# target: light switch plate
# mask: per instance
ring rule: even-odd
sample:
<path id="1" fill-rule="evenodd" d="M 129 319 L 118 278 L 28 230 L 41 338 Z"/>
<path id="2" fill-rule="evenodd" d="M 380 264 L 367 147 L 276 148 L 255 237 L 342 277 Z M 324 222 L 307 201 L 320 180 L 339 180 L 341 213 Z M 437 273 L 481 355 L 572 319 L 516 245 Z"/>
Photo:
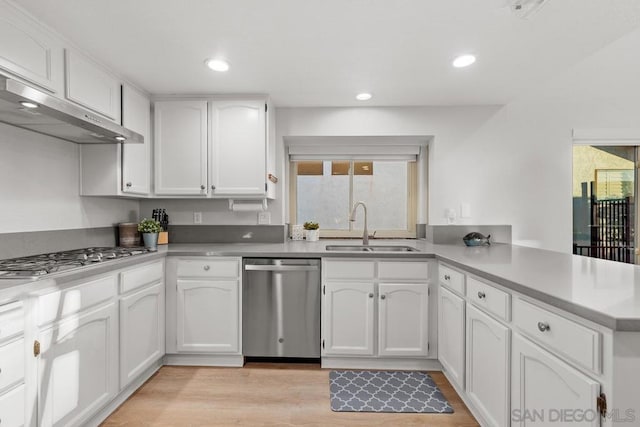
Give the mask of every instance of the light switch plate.
<path id="1" fill-rule="evenodd" d="M 259 212 L 258 215 L 258 224 L 261 225 L 269 225 L 270 223 L 270 212 Z"/>
<path id="2" fill-rule="evenodd" d="M 201 224 L 202 222 L 202 212 L 194 212 L 193 216 L 193 220 L 194 224 Z"/>

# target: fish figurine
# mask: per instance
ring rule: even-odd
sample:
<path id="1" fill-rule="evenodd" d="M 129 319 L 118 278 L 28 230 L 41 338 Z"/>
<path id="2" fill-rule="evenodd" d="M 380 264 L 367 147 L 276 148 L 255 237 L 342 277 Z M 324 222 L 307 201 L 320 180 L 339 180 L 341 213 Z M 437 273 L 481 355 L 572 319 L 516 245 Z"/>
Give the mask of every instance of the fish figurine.
<path id="1" fill-rule="evenodd" d="M 490 245 L 490 239 L 491 235 L 487 235 L 486 238 L 483 234 L 476 232 L 471 232 L 464 236 L 463 240 L 466 246 L 486 246 Z"/>

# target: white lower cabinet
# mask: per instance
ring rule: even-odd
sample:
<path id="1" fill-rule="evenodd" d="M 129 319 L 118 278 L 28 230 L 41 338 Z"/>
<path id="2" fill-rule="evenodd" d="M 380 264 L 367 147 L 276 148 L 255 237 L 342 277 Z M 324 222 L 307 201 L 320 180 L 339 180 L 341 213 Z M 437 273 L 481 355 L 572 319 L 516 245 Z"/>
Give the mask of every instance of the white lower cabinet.
<path id="1" fill-rule="evenodd" d="M 39 333 L 41 354 L 38 359 L 38 426 L 55 426 L 80 425 L 115 396 L 118 391 L 118 311 L 116 303 L 112 302 L 99 308 L 78 316 L 73 316 L 58 322 Z"/>
<path id="2" fill-rule="evenodd" d="M 512 373 L 512 426 L 545 426 L 558 425 L 561 416 L 565 417 L 569 414 L 563 411 L 571 411 L 571 426 L 582 427 L 593 427 L 600 426 L 600 416 L 596 406 L 597 398 L 601 392 L 599 383 L 588 377 L 542 348 L 515 333 L 513 342 Z"/>
<path id="3" fill-rule="evenodd" d="M 27 425 L 25 414 L 25 409 L 26 402 L 25 398 L 26 390 L 26 386 L 23 384 L 1 395 L 0 396 L 0 425 L 5 426 L 18 427 Z"/>
<path id="4" fill-rule="evenodd" d="M 374 354 L 374 321 L 375 285 L 371 282 L 327 282 L 324 288 L 324 308 L 323 312 L 324 332 L 324 355 L 353 355 L 370 356 Z"/>
<path id="5" fill-rule="evenodd" d="M 448 375 L 450 380 L 453 381 L 462 388 L 464 387 L 465 360 L 465 300 L 441 286 L 439 291 L 438 324 L 438 358 Z"/>
<path id="6" fill-rule="evenodd" d="M 510 371 L 509 367 L 510 343 L 510 329 L 470 304 L 467 304 L 466 311 L 467 328 L 466 355 L 466 394 L 489 426 L 510 426 L 509 401 Z"/>
<path id="7" fill-rule="evenodd" d="M 382 356 L 426 356 L 428 351 L 428 285 L 424 283 L 381 283 L 377 286 L 379 291 L 378 310 L 378 329 L 379 333 L 378 348 L 378 354 Z"/>
<path id="8" fill-rule="evenodd" d="M 120 388 L 122 389 L 142 373 L 156 361 L 164 355 L 165 333 L 165 284 L 161 282 L 143 289 L 128 296 L 121 297 L 120 302 Z"/>
<path id="9" fill-rule="evenodd" d="M 215 353 L 238 353 L 240 349 L 240 304 L 239 293 L 240 285 L 238 280 L 214 280 L 204 279 L 186 280 L 178 279 L 177 284 L 177 351 L 182 352 Z"/>

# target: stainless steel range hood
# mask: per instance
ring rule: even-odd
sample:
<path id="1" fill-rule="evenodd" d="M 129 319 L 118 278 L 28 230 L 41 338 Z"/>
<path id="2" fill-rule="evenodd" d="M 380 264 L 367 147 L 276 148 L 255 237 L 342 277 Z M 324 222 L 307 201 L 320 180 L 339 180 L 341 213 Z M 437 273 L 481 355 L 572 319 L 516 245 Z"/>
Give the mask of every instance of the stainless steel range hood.
<path id="1" fill-rule="evenodd" d="M 72 142 L 81 144 L 130 143 L 144 143 L 144 137 L 136 133 L 106 119 L 93 114 L 84 109 L 73 104 L 57 98 L 12 79 L 0 76 L 0 121 L 15 126 Z"/>

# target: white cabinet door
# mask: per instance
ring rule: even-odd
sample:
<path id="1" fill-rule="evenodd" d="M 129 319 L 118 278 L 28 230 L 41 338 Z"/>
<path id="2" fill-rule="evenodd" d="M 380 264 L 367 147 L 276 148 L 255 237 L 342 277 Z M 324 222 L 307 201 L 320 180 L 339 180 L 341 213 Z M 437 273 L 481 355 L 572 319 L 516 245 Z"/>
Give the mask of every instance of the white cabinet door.
<path id="1" fill-rule="evenodd" d="M 10 72 L 57 95 L 62 96 L 64 84 L 63 75 L 63 46 L 53 35 L 43 30 L 41 25 L 35 21 L 21 10 L 2 0 L 0 4 L 0 68 Z"/>
<path id="2" fill-rule="evenodd" d="M 509 401 L 509 378 L 510 330 L 505 326 L 468 303 L 466 309 L 467 315 L 466 388 L 468 396 L 490 426 L 510 426 Z"/>
<path id="3" fill-rule="evenodd" d="M 108 305 L 80 316 L 72 316 L 46 330 L 40 332 L 41 353 L 38 359 L 38 394 L 39 426 L 55 426 L 80 425 L 92 414 L 112 399 L 118 391 L 118 322 L 117 307 L 114 302 Z"/>
<path id="4" fill-rule="evenodd" d="M 165 308 L 164 301 L 164 283 L 158 283 L 133 294 L 122 298 L 120 302 L 120 388 L 122 389 L 152 364 L 164 355 L 165 322 L 164 317 Z"/>
<path id="5" fill-rule="evenodd" d="M 379 283 L 379 290 L 378 331 L 379 329 L 378 352 L 379 356 L 426 356 L 428 352 L 428 285 L 424 283 L 405 284 Z"/>
<path id="6" fill-rule="evenodd" d="M 155 189 L 155 194 L 162 195 L 184 195 L 207 196 L 207 101 L 166 101 L 155 103 L 154 116 Z"/>
<path id="7" fill-rule="evenodd" d="M 512 388 L 512 416 L 513 426 L 547 426 L 558 425 L 558 416 L 565 410 L 574 411 L 578 416 L 573 419 L 569 425 L 579 427 L 593 427 L 600 426 L 600 416 L 597 410 L 596 400 L 600 392 L 600 384 L 575 369 L 535 344 L 515 333 L 513 343 Z"/>
<path id="8" fill-rule="evenodd" d="M 32 408 L 26 408 L 25 391 L 26 386 L 23 384 L 1 395 L 0 396 L 0 426 L 6 426 L 19 427 L 27 425 L 26 416 L 26 412 Z"/>
<path id="9" fill-rule="evenodd" d="M 67 99 L 104 116 L 119 124 L 121 123 L 121 84 L 119 80 L 91 60 L 72 50 L 65 49 L 66 95 Z"/>
<path id="10" fill-rule="evenodd" d="M 236 280 L 223 281 L 211 280 L 179 280 L 177 284 L 177 351 L 182 352 L 221 353 L 239 353 L 240 331 L 239 284 Z"/>
<path id="11" fill-rule="evenodd" d="M 135 89 L 128 85 L 124 85 L 122 93 L 122 125 L 144 136 L 144 144 L 122 144 L 122 192 L 141 195 L 148 195 L 150 191 L 151 167 L 151 142 L 150 119 L 151 109 L 149 99 Z"/>
<path id="12" fill-rule="evenodd" d="M 462 388 L 464 388 L 465 344 L 465 303 L 464 299 L 454 294 L 441 286 L 440 289 L 438 313 L 438 358 L 449 376 L 450 380 L 454 381 Z"/>
<path id="13" fill-rule="evenodd" d="M 330 355 L 366 355 L 370 356 L 374 354 L 374 313 L 375 291 L 374 284 L 366 282 L 327 282 L 324 289 L 323 308 L 322 312 L 323 318 L 323 335 L 324 347 L 323 354 Z"/>
<path id="14" fill-rule="evenodd" d="M 213 197 L 246 196 L 266 196 L 266 135 L 265 100 L 246 101 L 240 100 L 230 100 L 228 101 L 214 101 L 210 103 L 211 146 L 209 164 L 212 193 Z"/>

